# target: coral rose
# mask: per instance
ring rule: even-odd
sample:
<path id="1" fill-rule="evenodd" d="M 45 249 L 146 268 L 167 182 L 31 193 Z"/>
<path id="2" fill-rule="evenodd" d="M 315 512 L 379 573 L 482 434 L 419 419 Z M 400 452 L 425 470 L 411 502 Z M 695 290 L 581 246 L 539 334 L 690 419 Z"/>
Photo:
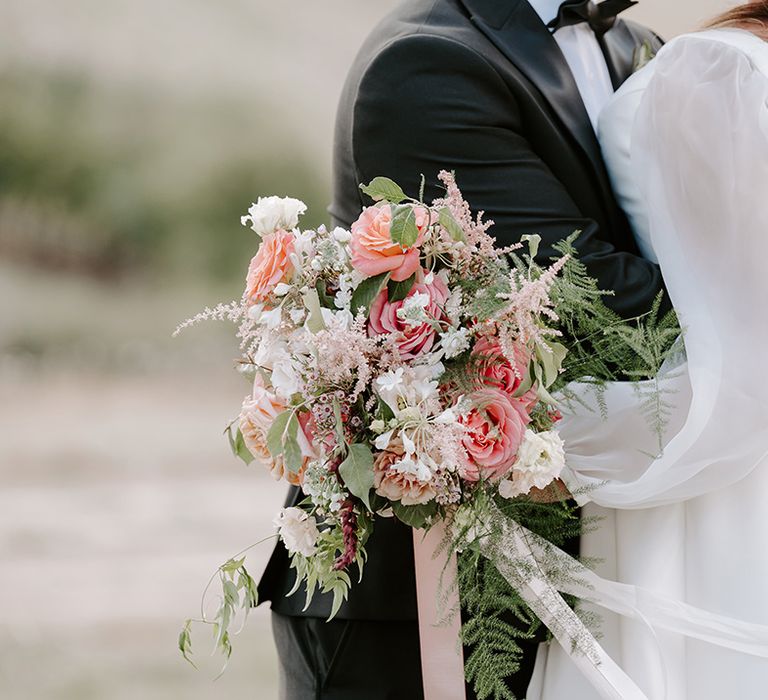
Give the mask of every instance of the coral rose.
<path id="1" fill-rule="evenodd" d="M 418 270 L 420 265 L 418 248 L 429 225 L 430 219 L 428 210 L 422 207 L 414 207 L 416 222 L 419 233 L 417 241 L 409 248 L 403 248 L 400 244 L 392 242 L 391 235 L 392 209 L 389 204 L 367 207 L 352 225 L 351 230 L 352 237 L 350 243 L 352 266 L 366 277 L 373 277 L 389 271 L 391 279 L 398 282 L 406 280 Z"/>
<path id="2" fill-rule="evenodd" d="M 294 250 L 294 237 L 292 233 L 283 230 L 279 230 L 264 237 L 257 253 L 250 262 L 247 276 L 246 293 L 248 301 L 253 304 L 265 301 L 279 283 L 288 281 L 293 271 L 293 264 L 289 258 Z"/>
<path id="3" fill-rule="evenodd" d="M 369 317 L 369 335 L 397 334 L 396 342 L 402 358 L 406 360 L 415 358 L 431 349 L 435 342 L 438 333 L 433 322 L 447 320 L 444 310 L 449 293 L 446 283 L 440 276 L 432 275 L 432 281 L 428 284 L 423 281 L 416 282 L 404 300 L 389 302 L 388 291 L 386 286 L 371 305 Z M 415 322 L 409 319 L 409 315 L 412 311 L 425 320 Z"/>
<path id="4" fill-rule="evenodd" d="M 486 388 L 473 393 L 470 397 L 475 407 L 461 419 L 467 430 L 462 442 L 469 458 L 469 464 L 462 468 L 461 477 L 468 481 L 477 481 L 481 479 L 498 479 L 504 476 L 512 467 L 525 434 L 526 427 L 530 420 L 523 402 L 512 398 L 504 392 L 498 389 Z"/>
<path id="5" fill-rule="evenodd" d="M 392 465 L 403 459 L 405 453 L 400 438 L 394 438 L 390 443 L 386 451 L 376 454 L 374 465 L 374 487 L 377 494 L 392 501 L 399 501 L 405 506 L 425 504 L 434 499 L 436 494 L 431 483 L 418 480 L 413 474 L 392 469 Z"/>
<path id="6" fill-rule="evenodd" d="M 239 426 L 246 446 L 256 462 L 267 468 L 276 480 L 284 478 L 290 483 L 299 484 L 307 464 L 311 459 L 316 457 L 316 452 L 313 446 L 308 413 L 299 414 L 300 427 L 297 438 L 304 460 L 302 467 L 298 474 L 291 472 L 285 468 L 282 457 L 273 458 L 267 446 L 267 434 L 276 417 L 285 410 L 286 406 L 277 396 L 265 387 L 261 378 L 257 376 L 252 394 L 244 400 L 239 418 Z"/>
<path id="7" fill-rule="evenodd" d="M 483 385 L 492 387 L 503 391 L 512 397 L 518 389 L 528 374 L 531 357 L 530 351 L 522 345 L 514 345 L 514 363 L 510 362 L 504 354 L 497 338 L 489 336 L 483 336 L 478 339 L 473 348 L 472 354 L 479 362 L 480 381 Z M 520 398 L 530 407 L 536 400 L 536 393 L 533 389 Z"/>

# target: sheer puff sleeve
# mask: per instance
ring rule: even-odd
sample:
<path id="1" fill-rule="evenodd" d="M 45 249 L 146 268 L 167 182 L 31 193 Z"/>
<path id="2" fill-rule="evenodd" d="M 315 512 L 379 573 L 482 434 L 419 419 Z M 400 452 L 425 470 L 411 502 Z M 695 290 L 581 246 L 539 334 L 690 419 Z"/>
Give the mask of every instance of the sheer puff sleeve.
<path id="1" fill-rule="evenodd" d="M 639 509 L 685 500 L 729 486 L 753 471 L 768 455 L 768 370 L 763 357 L 768 344 L 768 61 L 768 44 L 741 30 L 717 30 L 680 37 L 662 49 L 636 109 L 631 128 L 631 175 L 644 205 L 649 237 L 683 327 L 687 362 L 661 374 L 656 382 L 610 384 L 599 401 L 584 384 L 571 387 L 592 409 L 574 405 L 565 417 L 562 430 L 568 449 L 567 484 L 601 506 Z M 648 415 L 665 418 L 656 432 Z M 606 419 L 601 421 L 597 404 L 604 401 Z"/>

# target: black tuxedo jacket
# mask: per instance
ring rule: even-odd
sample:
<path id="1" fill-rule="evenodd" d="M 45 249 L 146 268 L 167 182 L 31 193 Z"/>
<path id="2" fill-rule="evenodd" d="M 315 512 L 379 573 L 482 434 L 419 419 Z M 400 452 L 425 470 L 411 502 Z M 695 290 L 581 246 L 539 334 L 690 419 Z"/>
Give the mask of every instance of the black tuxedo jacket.
<path id="1" fill-rule="evenodd" d="M 436 176 L 440 169 L 455 170 L 460 188 L 475 212 L 482 210 L 496 225 L 490 230 L 501 246 L 511 244 L 524 234 L 541 234 L 540 258 L 544 261 L 555 255 L 552 245 L 576 230 L 583 231 L 577 243 L 581 259 L 603 288 L 617 292 L 607 303 L 627 318 L 648 310 L 663 284 L 658 267 L 639 257 L 629 226 L 613 195 L 595 134 L 571 72 L 557 44 L 527 0 L 412 0 L 399 7 L 374 30 L 362 48 L 352 68 L 341 99 L 336 125 L 334 163 L 334 199 L 330 211 L 336 224 L 348 227 L 368 204 L 358 186 L 382 174 L 395 180 L 411 195 L 418 193 L 422 173 L 427 179 L 426 199 L 438 196 Z M 417 615 L 410 529 L 394 521 L 379 518 L 367 549 L 369 556 L 362 583 L 354 586 L 338 617 L 352 619 L 413 619 Z M 330 596 L 317 596 L 305 613 L 303 591 L 284 599 L 294 580 L 285 549 L 278 545 L 259 586 L 261 598 L 272 600 L 273 609 L 284 614 L 326 616 L 330 610 Z M 615 88 L 632 73 L 635 51 L 647 41 L 657 50 L 662 41 L 647 29 L 620 19 L 603 38 L 602 46 Z M 298 489 L 292 489 L 288 499 L 291 504 L 301 498 Z"/>

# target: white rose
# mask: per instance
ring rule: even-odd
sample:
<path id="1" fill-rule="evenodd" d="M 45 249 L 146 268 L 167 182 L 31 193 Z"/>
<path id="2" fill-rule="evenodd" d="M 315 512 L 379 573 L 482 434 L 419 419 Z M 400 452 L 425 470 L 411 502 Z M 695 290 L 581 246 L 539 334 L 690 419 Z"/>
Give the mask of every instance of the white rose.
<path id="1" fill-rule="evenodd" d="M 499 484 L 499 492 L 502 497 L 509 499 L 529 493 L 532 488 L 544 489 L 559 477 L 565 465 L 565 457 L 564 444 L 558 433 L 554 431 L 536 433 L 528 428 L 520 448 L 517 461 L 512 472 L 512 478 L 503 480 Z"/>
<path id="2" fill-rule="evenodd" d="M 307 557 L 314 555 L 320 534 L 314 517 L 309 516 L 304 510 L 296 507 L 282 508 L 272 522 L 278 529 L 278 533 L 290 553 L 299 553 Z"/>
<path id="3" fill-rule="evenodd" d="M 262 237 L 279 230 L 285 230 L 289 231 L 295 228 L 298 224 L 299 217 L 304 214 L 307 208 L 306 204 L 297 199 L 272 196 L 270 197 L 260 197 L 257 202 L 252 204 L 247 215 L 241 217 L 241 223 L 245 226 L 250 222 L 251 229 Z"/>

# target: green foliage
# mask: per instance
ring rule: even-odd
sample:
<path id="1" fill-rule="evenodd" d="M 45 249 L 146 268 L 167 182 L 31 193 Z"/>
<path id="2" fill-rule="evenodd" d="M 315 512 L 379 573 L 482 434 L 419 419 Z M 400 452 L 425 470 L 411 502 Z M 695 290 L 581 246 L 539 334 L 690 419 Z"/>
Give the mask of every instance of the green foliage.
<path id="1" fill-rule="evenodd" d="M 401 282 L 397 282 L 390 280 L 388 283 L 388 300 L 391 302 L 396 302 L 405 299 L 413 287 L 416 276 L 415 274 Z"/>
<path id="2" fill-rule="evenodd" d="M 384 287 L 389 278 L 389 273 L 382 273 L 380 275 L 363 280 L 353 293 L 350 306 L 352 313 L 356 315 L 362 307 L 367 317 L 372 303 Z"/>
<path id="3" fill-rule="evenodd" d="M 374 485 L 374 460 L 372 452 L 369 446 L 365 444 L 351 444 L 348 449 L 348 454 L 339 467 L 339 472 L 349 492 L 360 499 L 370 511 L 369 494 Z"/>
<path id="4" fill-rule="evenodd" d="M 392 502 L 391 505 L 395 516 L 401 521 L 407 525 L 417 529 L 421 529 L 430 524 L 433 518 L 437 515 L 438 509 L 437 504 L 433 501 L 426 504 L 410 506 L 405 506 L 398 502 Z"/>
<path id="5" fill-rule="evenodd" d="M 242 433 L 239 427 L 235 428 L 233 436 L 233 426 L 231 425 L 227 427 L 226 432 L 231 449 L 234 455 L 243 460 L 246 464 L 250 464 L 253 460 L 253 456 L 248 449 L 245 444 Z"/>
<path id="6" fill-rule="evenodd" d="M 392 218 L 390 226 L 390 237 L 393 242 L 398 244 L 405 248 L 409 248 L 415 244 L 419 235 L 419 231 L 416 222 L 416 212 L 413 206 L 409 204 L 402 205 L 396 204 L 392 204 Z"/>
<path id="7" fill-rule="evenodd" d="M 461 242 L 465 241 L 465 235 L 463 229 L 456 220 L 448 207 L 443 207 L 439 212 L 439 223 L 449 234 L 454 241 Z"/>
<path id="8" fill-rule="evenodd" d="M 195 623 L 211 626 L 213 632 L 215 650 L 222 654 L 225 660 L 222 674 L 232 653 L 232 635 L 231 626 L 239 611 L 243 611 L 246 619 L 250 610 L 258 604 L 257 584 L 245 567 L 245 556 L 230 559 L 219 567 L 206 588 L 201 605 L 201 618 L 186 620 L 179 635 L 178 647 L 184 659 L 194 666 L 192 659 L 191 627 Z M 220 581 L 221 589 L 218 606 L 211 618 L 205 614 L 205 599 L 210 586 L 217 577 Z"/>
<path id="9" fill-rule="evenodd" d="M 399 204 L 408 198 L 400 186 L 391 179 L 384 177 L 376 177 L 367 185 L 360 184 L 360 189 L 372 199 L 376 202 L 382 201 L 386 201 L 393 204 Z"/>
<path id="10" fill-rule="evenodd" d="M 540 631 L 542 624 L 492 563 L 481 554 L 476 541 L 461 543 L 464 551 L 459 556 L 458 583 L 466 619 L 462 627 L 462 639 L 468 651 L 465 661 L 465 677 L 473 686 L 479 700 L 518 700 L 508 688 L 507 679 L 518 671 L 522 653 L 519 641 L 534 638 Z M 569 503 L 538 503 L 525 498 L 510 500 L 499 499 L 495 504 L 505 517 L 512 519 L 561 548 L 580 533 L 592 521 L 581 521 L 576 505 Z M 485 533 L 492 525 L 488 522 L 467 523 L 464 534 L 474 527 Z M 491 532 L 487 535 L 493 537 L 495 533 Z"/>
<path id="11" fill-rule="evenodd" d="M 615 381 L 634 381 L 654 378 L 681 332 L 674 310 L 660 316 L 662 296 L 658 297 L 648 313 L 638 318 L 625 320 L 606 306 L 603 300 L 608 293 L 599 289 L 595 280 L 589 276 L 585 267 L 578 259 L 573 243 L 578 234 L 574 234 L 556 247 L 559 252 L 571 256 L 554 285 L 552 293 L 560 320 L 560 329 L 570 350 L 557 386 L 564 387 L 568 382 L 588 377 L 598 382 Z"/>

